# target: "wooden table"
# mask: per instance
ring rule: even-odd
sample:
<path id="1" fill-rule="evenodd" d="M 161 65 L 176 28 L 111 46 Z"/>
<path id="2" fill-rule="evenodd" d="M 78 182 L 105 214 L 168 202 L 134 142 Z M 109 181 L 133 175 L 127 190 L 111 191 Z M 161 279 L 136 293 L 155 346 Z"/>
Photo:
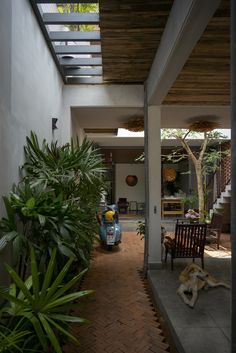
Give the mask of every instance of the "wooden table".
<path id="1" fill-rule="evenodd" d="M 167 216 L 175 215 L 179 215 L 184 216 L 184 204 L 182 203 L 182 199 L 178 198 L 162 198 L 161 205 L 162 203 L 162 209 L 161 207 L 162 212 L 161 213 L 162 217 Z"/>

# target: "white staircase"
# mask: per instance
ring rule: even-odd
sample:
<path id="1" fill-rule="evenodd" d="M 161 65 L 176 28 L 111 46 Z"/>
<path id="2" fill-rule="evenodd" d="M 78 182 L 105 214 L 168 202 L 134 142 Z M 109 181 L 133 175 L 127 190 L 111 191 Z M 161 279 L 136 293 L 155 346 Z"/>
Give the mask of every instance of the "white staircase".
<path id="1" fill-rule="evenodd" d="M 228 184 L 223 192 L 222 191 L 219 197 L 218 197 L 213 205 L 212 209 L 209 212 L 211 216 L 213 212 L 223 214 L 224 212 L 225 205 L 230 203 L 231 201 L 231 184 Z"/>

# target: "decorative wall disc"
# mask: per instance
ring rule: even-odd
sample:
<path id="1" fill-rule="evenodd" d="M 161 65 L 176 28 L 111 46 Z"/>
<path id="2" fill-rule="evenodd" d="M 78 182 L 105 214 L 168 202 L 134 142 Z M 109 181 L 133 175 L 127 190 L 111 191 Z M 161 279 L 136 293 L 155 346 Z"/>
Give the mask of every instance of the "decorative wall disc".
<path id="1" fill-rule="evenodd" d="M 137 184 L 138 180 L 137 176 L 133 175 L 129 175 L 126 177 L 126 181 L 127 185 L 131 186 L 135 186 Z"/>

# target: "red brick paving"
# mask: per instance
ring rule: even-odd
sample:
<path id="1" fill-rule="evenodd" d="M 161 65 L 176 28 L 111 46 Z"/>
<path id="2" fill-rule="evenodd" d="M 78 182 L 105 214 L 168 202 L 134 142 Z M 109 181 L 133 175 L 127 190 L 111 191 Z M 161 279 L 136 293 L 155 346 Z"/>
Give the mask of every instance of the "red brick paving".
<path id="1" fill-rule="evenodd" d="M 73 333 L 77 335 L 80 341 L 80 346 L 67 346 L 64 352 L 71 353 L 161 353 L 169 351 L 169 346 L 165 341 L 161 328 L 154 311 L 142 280 L 139 272 L 142 268 L 143 258 L 143 242 L 137 234 L 132 232 L 123 233 L 122 243 L 109 252 L 99 246 L 95 248 L 93 261 L 90 269 L 83 282 L 82 289 L 95 289 L 95 294 L 90 299 L 90 303 L 78 311 L 79 315 L 90 320 L 91 324 L 78 327 L 73 327 Z"/>

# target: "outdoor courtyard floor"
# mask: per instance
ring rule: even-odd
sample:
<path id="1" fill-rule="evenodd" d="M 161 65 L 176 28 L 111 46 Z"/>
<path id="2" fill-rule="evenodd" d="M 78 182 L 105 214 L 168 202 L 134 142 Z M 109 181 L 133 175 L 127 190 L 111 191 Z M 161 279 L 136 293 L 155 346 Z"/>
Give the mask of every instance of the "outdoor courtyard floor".
<path id="1" fill-rule="evenodd" d="M 230 353 L 230 338 L 231 334 L 230 323 L 230 290 L 220 287 L 200 291 L 194 310 L 185 305 L 176 293 L 179 283 L 178 277 L 180 273 L 191 260 L 187 259 L 178 259 L 174 260 L 174 272 L 170 268 L 170 258 L 162 270 L 154 271 L 149 271 L 149 278 L 155 297 L 156 302 L 165 318 L 179 353 Z M 230 269 L 231 265 L 230 234 L 222 234 L 220 249 L 218 250 L 215 244 L 207 244 L 205 248 L 205 269 L 216 278 L 230 284 Z M 196 261 L 200 266 L 200 261 Z"/>
<path id="2" fill-rule="evenodd" d="M 78 315 L 91 321 L 90 324 L 72 327 L 72 331 L 80 339 L 80 347 L 67 345 L 65 353 L 162 353 L 166 351 L 184 353 L 230 353 L 230 290 L 223 288 L 215 288 L 200 292 L 194 309 L 191 309 L 184 304 L 176 293 L 179 283 L 178 278 L 180 273 L 191 260 L 176 259 L 174 263 L 174 272 L 170 268 L 170 261 L 160 270 L 149 272 L 149 279 L 153 300 L 150 299 L 147 283 L 142 279 L 143 255 L 144 241 L 136 234 L 135 230 L 141 217 L 121 217 L 120 221 L 123 232 L 122 243 L 111 251 L 106 250 L 96 243 L 90 269 L 82 285 L 82 289 L 95 289 L 95 294 L 88 299 L 88 303 L 78 308 Z M 229 234 L 222 234 L 220 249 L 218 251 L 215 244 L 207 245 L 205 251 L 205 267 L 213 276 L 230 284 L 230 266 L 231 258 Z M 156 313 L 153 304 L 158 307 Z"/>
<path id="3" fill-rule="evenodd" d="M 99 245 L 95 246 L 94 254 L 90 269 L 83 282 L 82 289 L 95 289 L 95 294 L 90 299 L 88 305 L 78 310 L 79 315 L 91 321 L 91 324 L 81 326 L 72 328 L 73 332 L 77 335 L 80 341 L 80 347 L 69 346 L 64 350 L 69 353 L 79 352 L 82 353 L 163 353 L 170 350 L 169 345 L 163 334 L 159 320 L 153 307 L 141 274 L 143 262 L 143 247 L 144 243 L 135 232 L 123 232 L 123 236 L 122 243 L 111 251 L 104 249 Z"/>

